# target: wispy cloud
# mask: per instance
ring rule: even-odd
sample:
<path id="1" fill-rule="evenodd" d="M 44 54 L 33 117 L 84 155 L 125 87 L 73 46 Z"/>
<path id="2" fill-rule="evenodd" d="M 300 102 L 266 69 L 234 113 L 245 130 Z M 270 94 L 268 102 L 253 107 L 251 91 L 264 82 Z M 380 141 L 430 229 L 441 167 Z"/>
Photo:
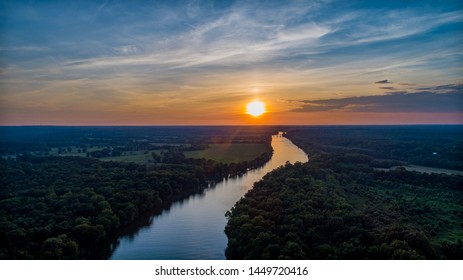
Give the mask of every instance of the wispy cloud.
<path id="1" fill-rule="evenodd" d="M 51 50 L 47 47 L 43 46 L 10 46 L 6 47 L 4 46 L 0 46 L 0 51 L 7 52 L 45 52 Z"/>
<path id="2" fill-rule="evenodd" d="M 385 41 L 401 39 L 423 33 L 427 32 L 444 24 L 462 22 L 463 20 L 463 15 L 459 12 L 435 13 L 427 11 L 419 15 L 416 10 L 403 9 L 405 10 L 391 11 L 387 12 L 381 11 L 366 11 L 363 13 L 356 13 L 363 19 L 359 22 L 357 17 L 348 21 L 357 27 L 355 29 L 351 29 L 349 33 L 350 43 L 355 44 L 364 44 Z"/>
<path id="3" fill-rule="evenodd" d="M 116 47 L 116 55 L 73 60 L 63 62 L 65 67 L 78 68 L 106 67 L 130 65 L 152 65 L 166 66 L 172 68 L 179 68 L 206 65 L 218 65 L 229 64 L 236 65 L 266 61 L 282 56 L 296 48 L 303 47 L 307 49 L 317 45 L 316 40 L 331 32 L 329 27 L 314 23 L 295 26 L 277 25 L 268 25 L 269 20 L 262 18 L 252 18 L 247 16 L 248 10 L 236 8 L 212 21 L 190 25 L 190 29 L 176 33 L 169 34 L 166 38 L 157 43 L 150 40 L 141 40 L 139 46 L 133 44 Z M 286 14 L 286 8 L 282 7 L 281 13 Z M 138 52 L 145 49 L 143 53 Z"/>
<path id="4" fill-rule="evenodd" d="M 381 80 L 374 83 L 379 84 L 389 84 L 393 82 L 386 80 L 385 80 Z"/>
<path id="5" fill-rule="evenodd" d="M 357 112 L 390 112 L 388 113 L 399 112 L 430 113 L 462 113 L 463 103 L 463 97 L 462 84 L 457 84 L 453 85 L 446 85 L 426 88 L 433 91 L 423 91 L 412 93 L 394 93 L 383 95 L 366 96 L 335 99 L 293 101 L 301 104 L 299 108 L 293 109 L 294 112 L 311 112 L 334 111 Z M 447 93 L 438 93 L 436 91 L 447 90 Z"/>
<path id="6" fill-rule="evenodd" d="M 430 91 L 432 91 L 440 93 L 453 92 L 457 91 L 459 92 L 463 92 L 463 84 L 459 83 L 455 84 L 449 84 L 436 86 L 426 87 L 418 87 L 417 90 Z"/>
<path id="7" fill-rule="evenodd" d="M 290 106 L 274 101 L 287 98 L 303 100 L 300 110 L 373 110 L 371 104 L 363 102 L 361 98 L 386 91 L 398 93 L 385 95 L 384 100 L 430 99 L 438 93 L 453 94 L 458 85 L 453 83 L 461 78 L 461 64 L 463 60 L 463 45 L 461 27 L 463 16 L 461 8 L 437 2 L 429 6 L 412 3 L 381 4 L 357 2 L 347 4 L 336 1 L 188 1 L 181 3 L 174 1 L 144 1 L 131 4 L 116 0 L 63 3 L 11 1 L 5 4 L 6 10 L 0 10 L 5 15 L 5 23 L 0 42 L 0 75 L 2 107 L 20 108 L 22 103 L 27 108 L 53 106 L 70 110 L 87 103 L 93 103 L 87 107 L 111 109 L 106 103 L 117 107 L 124 103 L 135 112 L 140 108 L 176 108 L 192 101 L 198 111 L 214 110 L 212 106 L 235 106 L 256 95 L 275 104 L 275 111 L 287 111 Z M 360 99 L 346 99 L 344 103 L 335 103 L 337 97 L 358 95 Z M 432 84 L 446 84 L 435 89 Z M 372 96 L 370 101 L 381 102 Z M 250 90 L 259 87 L 258 93 Z"/>

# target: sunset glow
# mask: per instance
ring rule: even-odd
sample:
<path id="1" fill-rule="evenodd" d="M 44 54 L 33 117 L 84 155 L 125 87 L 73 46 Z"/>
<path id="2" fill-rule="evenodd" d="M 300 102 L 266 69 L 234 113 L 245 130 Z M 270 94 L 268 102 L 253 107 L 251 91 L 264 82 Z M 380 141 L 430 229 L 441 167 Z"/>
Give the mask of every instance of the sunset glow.
<path id="1" fill-rule="evenodd" d="M 262 102 L 258 101 L 255 101 L 248 103 L 246 107 L 247 111 L 247 114 L 249 114 L 255 117 L 262 115 L 265 111 L 265 104 Z"/>
<path id="2" fill-rule="evenodd" d="M 266 98 L 267 112 L 259 120 L 259 124 L 380 124 L 417 123 L 462 123 L 463 85 L 462 67 L 463 63 L 463 10 L 457 1 L 412 2 L 408 1 L 296 1 L 191 1 L 187 4 L 175 1 L 143 1 L 132 4 L 122 1 L 19 1 L 5 1 L 0 6 L 2 37 L 0 44 L 0 125 L 172 125 L 247 124 L 250 115 L 260 115 L 242 110 L 243 105 L 258 96 Z M 359 115 L 371 115 L 367 120 Z"/>

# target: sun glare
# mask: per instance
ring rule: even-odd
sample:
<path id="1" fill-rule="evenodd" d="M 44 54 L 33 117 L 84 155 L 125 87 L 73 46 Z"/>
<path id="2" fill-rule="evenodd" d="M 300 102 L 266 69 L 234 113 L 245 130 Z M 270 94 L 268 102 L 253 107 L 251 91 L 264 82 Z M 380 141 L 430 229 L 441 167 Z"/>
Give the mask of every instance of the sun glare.
<path id="1" fill-rule="evenodd" d="M 264 112 L 265 114 L 265 105 L 263 102 L 259 101 L 255 101 L 248 103 L 247 106 L 246 105 L 247 113 L 255 117 L 262 115 Z"/>

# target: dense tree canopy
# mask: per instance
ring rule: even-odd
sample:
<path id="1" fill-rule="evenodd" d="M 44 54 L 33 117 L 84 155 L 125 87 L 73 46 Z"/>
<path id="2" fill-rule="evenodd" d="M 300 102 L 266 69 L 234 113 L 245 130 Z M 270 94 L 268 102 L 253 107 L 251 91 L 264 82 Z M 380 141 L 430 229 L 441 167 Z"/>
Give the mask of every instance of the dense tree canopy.
<path id="1" fill-rule="evenodd" d="M 101 162 L 97 160 L 77 157 L 56 157 L 44 158 L 24 157 L 14 161 L 0 160 L 0 172 L 3 182 L 0 193 L 0 257 L 17 259 L 38 258 L 42 259 L 79 258 L 90 257 L 95 246 L 124 226 L 136 219 L 138 215 L 172 199 L 176 195 L 183 192 L 197 192 L 206 186 L 205 174 L 200 166 L 187 165 L 181 166 L 163 166 L 147 171 L 144 165 L 110 162 Z"/>
<path id="2" fill-rule="evenodd" d="M 110 244 L 123 230 L 146 214 L 151 214 L 169 206 L 171 202 L 191 194 L 203 191 L 212 181 L 244 173 L 249 169 L 259 167 L 271 158 L 273 151 L 269 141 L 273 128 L 230 127 L 1 127 L 0 172 L 0 259 L 64 259 L 105 258 L 110 250 Z M 204 159 L 185 159 L 183 151 L 206 148 L 208 144 L 221 142 L 254 143 L 263 143 L 266 147 L 264 152 L 253 160 L 227 164 Z M 120 156 L 123 152 L 144 151 L 152 160 L 149 165 L 113 161 L 105 162 L 95 158 Z M 50 149 L 56 149 L 56 156 L 48 156 Z M 71 156 L 75 152 L 81 156 Z M 159 154 L 153 150 L 162 150 Z"/>
<path id="3" fill-rule="evenodd" d="M 307 140 L 299 138 L 299 143 L 306 151 L 311 152 L 310 161 L 304 164 L 287 165 L 279 168 L 268 174 L 227 213 L 228 221 L 225 231 L 228 237 L 228 245 L 226 255 L 228 259 L 421 259 L 463 259 L 463 177 L 440 174 L 426 174 L 407 171 L 401 168 L 386 172 L 377 170 L 372 167 L 375 159 L 371 156 L 347 150 L 326 152 L 318 150 Z"/>
<path id="4" fill-rule="evenodd" d="M 0 189 L 0 259 L 58 259 L 95 258 L 95 252 L 122 228 L 133 222 L 143 213 L 159 208 L 185 194 L 199 192 L 208 186 L 208 181 L 242 173 L 248 169 L 258 167 L 267 161 L 272 155 L 271 145 L 260 157 L 248 162 L 224 164 L 202 159 L 193 159 L 185 160 L 182 156 L 182 152 L 174 149 L 165 154 L 165 163 L 148 167 L 133 163 L 103 162 L 96 159 L 79 157 L 45 157 L 23 156 L 13 160 L 0 160 L 0 175 L 2 182 Z"/>
<path id="5" fill-rule="evenodd" d="M 315 127 L 299 129 L 291 129 L 287 135 L 295 144 L 311 154 L 321 152 L 354 152 L 375 158 L 377 167 L 388 167 L 407 163 L 440 168 L 463 170 L 463 126 L 443 125 L 439 126 L 337 126 Z"/>

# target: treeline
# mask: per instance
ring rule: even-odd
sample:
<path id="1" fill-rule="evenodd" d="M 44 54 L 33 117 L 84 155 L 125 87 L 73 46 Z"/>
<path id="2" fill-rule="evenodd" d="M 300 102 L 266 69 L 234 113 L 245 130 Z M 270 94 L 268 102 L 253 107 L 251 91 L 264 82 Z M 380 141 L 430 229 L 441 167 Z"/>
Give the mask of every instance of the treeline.
<path id="1" fill-rule="evenodd" d="M 103 162 L 93 159 L 74 157 L 24 157 L 14 161 L 0 160 L 0 175 L 2 182 L 0 193 L 0 259 L 62 259 L 89 258 L 100 243 L 123 227 L 134 221 L 140 214 L 160 206 L 182 192 L 197 192 L 207 187 L 205 171 L 199 166 L 189 165 L 163 166 L 147 171 L 145 166 L 127 163 Z"/>
<path id="2" fill-rule="evenodd" d="M 106 127 L 32 126 L 2 126 L 0 130 L 0 155 L 23 155 L 28 153 L 47 154 L 53 148 L 62 148 L 77 147 L 81 149 L 93 147 L 107 148 L 112 147 L 124 148 L 128 151 L 153 150 L 159 149 L 163 146 L 175 144 L 180 145 L 187 145 L 199 143 L 255 143 L 264 141 L 277 132 L 274 127 L 260 126 L 172 126 L 151 127 L 147 126 L 121 127 Z"/>
<path id="3" fill-rule="evenodd" d="M 225 177 L 232 177 L 243 174 L 249 170 L 257 168 L 263 165 L 270 160 L 273 154 L 273 149 L 271 145 L 271 139 L 266 139 L 263 143 L 265 146 L 265 150 L 262 154 L 250 161 L 246 161 L 235 163 L 224 163 L 202 158 L 203 159 L 185 158 L 183 151 L 185 150 L 181 147 L 172 147 L 168 150 L 161 153 L 160 155 L 152 153 L 154 163 L 183 164 L 191 164 L 201 166 L 205 171 L 208 177 L 215 180 L 219 180 Z"/>
<path id="4" fill-rule="evenodd" d="M 310 159 L 309 163 L 283 166 L 268 174 L 227 213 L 228 222 L 225 230 L 228 240 L 226 255 L 227 259 L 463 259 L 463 178 L 459 176 L 421 174 L 400 169 L 391 172 L 377 171 L 369 166 L 371 159 L 363 155 L 337 152 L 339 153 L 320 153 Z"/>
<path id="5" fill-rule="evenodd" d="M 261 166 L 271 158 L 273 151 L 268 139 L 265 152 L 252 161 L 226 164 L 204 159 L 185 159 L 181 148 L 172 147 L 162 155 L 162 164 L 154 164 L 147 166 L 133 163 L 111 162 L 103 162 L 93 158 L 75 157 L 46 157 L 20 156 L 15 160 L 0 160 L 0 177 L 2 181 L 0 188 L 0 259 L 78 259 L 95 258 L 102 246 L 106 246 L 122 229 L 136 220 L 140 215 L 163 207 L 175 200 L 190 194 L 200 192 L 212 181 L 244 173 L 247 169 Z"/>
<path id="6" fill-rule="evenodd" d="M 378 160 L 375 163 L 377 167 L 391 167 L 408 163 L 432 167 L 463 170 L 463 125 L 442 125 L 440 126 L 345 126 L 309 127 L 289 130 L 287 135 L 296 145 L 315 152 L 353 152 L 370 156 Z"/>

